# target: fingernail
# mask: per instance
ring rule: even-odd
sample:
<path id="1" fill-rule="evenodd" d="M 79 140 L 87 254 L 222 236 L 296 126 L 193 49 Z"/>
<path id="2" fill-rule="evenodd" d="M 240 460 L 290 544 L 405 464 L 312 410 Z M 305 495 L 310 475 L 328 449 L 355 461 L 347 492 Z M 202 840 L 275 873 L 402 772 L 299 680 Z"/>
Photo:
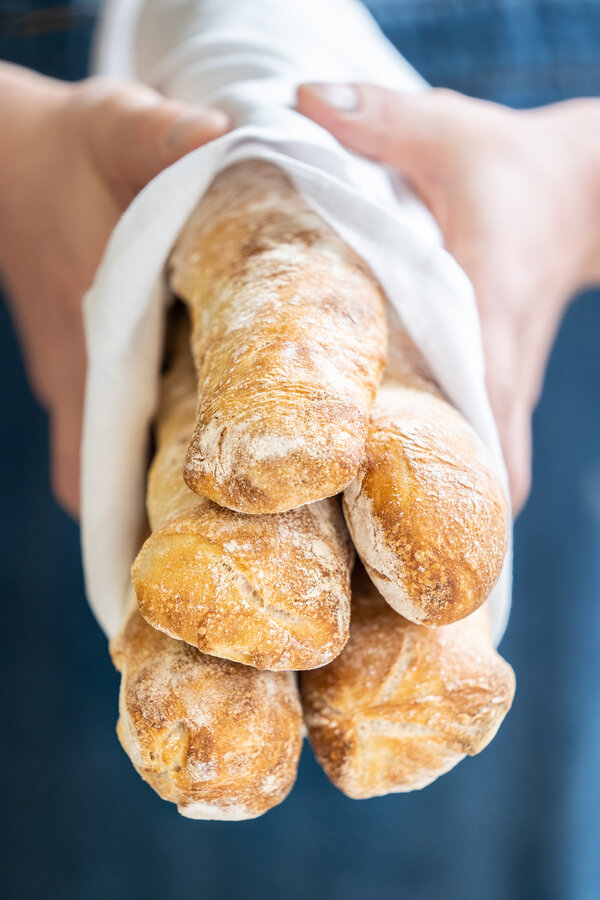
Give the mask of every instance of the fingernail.
<path id="1" fill-rule="evenodd" d="M 182 152 L 202 143 L 225 132 L 230 124 L 229 117 L 222 110 L 207 108 L 183 115 L 176 119 L 169 128 L 165 135 L 165 143 L 168 150 L 172 152 Z"/>
<path id="2" fill-rule="evenodd" d="M 352 85 L 340 83 L 313 83 L 303 86 L 312 93 L 320 100 L 336 110 L 343 112 L 354 112 L 359 108 L 360 102 L 360 98 L 358 90 Z"/>

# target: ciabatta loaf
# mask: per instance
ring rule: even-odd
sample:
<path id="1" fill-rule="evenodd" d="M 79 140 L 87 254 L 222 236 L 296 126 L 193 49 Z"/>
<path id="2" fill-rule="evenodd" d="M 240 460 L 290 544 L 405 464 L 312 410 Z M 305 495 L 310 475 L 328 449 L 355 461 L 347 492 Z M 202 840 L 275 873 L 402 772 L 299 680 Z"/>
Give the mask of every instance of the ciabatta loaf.
<path id="1" fill-rule="evenodd" d="M 242 161 L 219 174 L 182 231 L 169 261 L 171 289 L 188 305 L 193 321 L 193 352 L 198 378 L 198 401 L 195 431 L 185 459 L 184 478 L 191 490 L 228 508 L 252 514 L 281 512 L 337 494 L 354 478 L 364 450 L 369 412 L 384 365 L 386 334 L 384 299 L 379 286 L 365 264 L 305 202 L 282 171 L 265 161 Z"/>
<path id="2" fill-rule="evenodd" d="M 157 451 L 148 476 L 147 510 L 152 531 L 132 567 L 132 579 L 141 613 L 151 625 L 210 654 L 261 668 L 276 670 L 298 670 L 320 666 L 337 656 L 347 640 L 350 610 L 350 574 L 354 555 L 337 498 L 275 515 L 249 516 L 223 508 L 189 490 L 182 479 L 182 465 L 194 422 L 196 386 L 185 326 L 180 321 L 170 366 L 164 378 L 156 429 Z"/>
<path id="3" fill-rule="evenodd" d="M 111 643 L 111 655 L 121 677 L 117 734 L 122 745 L 140 775 L 164 799 L 177 804 L 179 812 L 186 817 L 200 819 L 241 820 L 257 817 L 285 799 L 294 784 L 301 747 L 302 716 L 293 674 L 265 672 L 206 655 L 151 628 L 134 607 L 121 632 Z"/>
<path id="4" fill-rule="evenodd" d="M 490 455 L 470 425 L 439 391 L 423 360 L 391 309 L 389 361 L 371 416 L 365 452 L 356 478 L 344 493 L 344 511 L 354 544 L 376 587 L 396 611 L 412 621 L 436 627 L 466 617 L 486 601 L 499 576 L 507 549 L 510 507 Z"/>
<path id="5" fill-rule="evenodd" d="M 488 627 L 486 606 L 460 622 L 438 628 L 429 628 L 406 621 L 387 605 L 359 565 L 354 580 L 351 632 L 349 642 L 338 658 L 327 666 L 301 676 L 301 692 L 306 726 L 315 754 L 331 781 L 349 797 L 364 798 L 422 788 L 456 765 L 464 756 L 477 754 L 491 741 L 511 705 L 516 683 L 511 667 L 493 649 Z"/>

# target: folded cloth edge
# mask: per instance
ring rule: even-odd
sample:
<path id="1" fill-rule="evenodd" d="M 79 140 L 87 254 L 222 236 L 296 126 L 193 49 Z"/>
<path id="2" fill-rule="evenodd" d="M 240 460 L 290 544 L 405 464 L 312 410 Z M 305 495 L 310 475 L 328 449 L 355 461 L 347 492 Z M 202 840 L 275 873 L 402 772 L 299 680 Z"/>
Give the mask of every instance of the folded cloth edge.
<path id="1" fill-rule="evenodd" d="M 381 178 L 381 167 L 359 162 L 314 124 L 303 120 L 302 133 L 308 140 L 298 140 L 298 124 L 289 118 L 298 115 L 286 110 L 294 140 L 282 129 L 246 125 L 179 161 L 151 182 L 123 215 L 110 240 L 96 278 L 83 304 L 89 358 L 82 451 L 82 543 L 87 591 L 92 609 L 109 637 L 119 629 L 129 578 L 128 570 L 138 548 L 144 524 L 144 493 L 149 426 L 156 405 L 163 319 L 168 297 L 162 276 L 164 262 L 181 226 L 214 176 L 225 166 L 244 158 L 265 158 L 282 167 L 311 206 L 369 263 L 446 392 L 474 426 L 490 450 L 506 486 L 507 480 L 497 434 L 485 390 L 480 329 L 472 288 L 463 272 L 439 244 L 439 234 L 423 225 L 429 214 L 408 192 L 395 207 L 362 196 L 359 181 L 369 167 Z M 96 54 L 106 72 L 129 76 L 124 23 L 133 32 L 142 0 L 110 4 Z M 509 615 L 512 540 L 500 580 L 489 599 L 494 642 L 499 643 Z M 422 314 L 435 294 L 436 328 Z M 456 320 L 467 329 L 467 339 L 456 340 Z M 122 47 L 108 54 L 117 28 Z M 396 255 L 400 256 L 392 278 L 387 261 Z M 466 345 L 470 351 L 468 364 L 460 356 Z M 424 84 L 415 72 L 413 89 Z M 315 146 L 319 148 L 319 166 L 314 165 Z M 412 78 L 410 66 L 401 61 Z"/>

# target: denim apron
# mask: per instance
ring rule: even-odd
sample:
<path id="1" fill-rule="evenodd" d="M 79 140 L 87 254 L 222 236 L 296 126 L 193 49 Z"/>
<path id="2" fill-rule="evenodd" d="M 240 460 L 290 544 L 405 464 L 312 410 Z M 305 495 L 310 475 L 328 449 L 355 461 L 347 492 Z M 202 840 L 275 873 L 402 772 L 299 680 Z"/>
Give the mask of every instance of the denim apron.
<path id="1" fill-rule="evenodd" d="M 534 471 L 532 496 L 516 527 L 513 613 L 501 650 L 517 671 L 518 687 L 514 706 L 493 745 L 421 792 L 358 802 L 348 800 L 329 785 L 305 747 L 298 788 L 280 808 L 250 824 L 190 823 L 143 784 L 123 755 L 114 736 L 118 683 L 107 656 L 105 643 L 84 602 L 77 530 L 55 506 L 48 489 L 46 421 L 30 395 L 7 312 L 0 304 L 0 419 L 6 439 L 0 442 L 0 472 L 8 473 L 0 505 L 3 593 L 2 722 L 10 724 L 1 751 L 6 819 L 1 843 L 0 894 L 11 898 L 227 900 L 372 900 L 600 900 L 600 301 L 590 294 L 569 309 L 551 358 L 545 390 L 534 418 Z M 600 1 L 564 0 L 372 0 L 367 4 L 388 37 L 429 82 L 522 108 L 580 95 L 600 95 Z M 85 0 L 64 4 L 0 0 L 0 56 L 62 78 L 77 79 L 86 73 L 95 7 Z"/>

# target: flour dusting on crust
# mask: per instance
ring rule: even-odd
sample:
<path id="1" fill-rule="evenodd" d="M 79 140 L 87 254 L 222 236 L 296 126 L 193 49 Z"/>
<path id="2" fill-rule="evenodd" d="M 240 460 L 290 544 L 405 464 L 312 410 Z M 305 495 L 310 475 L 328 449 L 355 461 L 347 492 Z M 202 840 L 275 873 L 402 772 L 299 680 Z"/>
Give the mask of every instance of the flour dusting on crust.
<path id="1" fill-rule="evenodd" d="M 188 304 L 193 320 L 193 349 L 198 378 L 199 396 L 195 433 L 186 458 L 184 476 L 191 489 L 231 509 L 254 514 L 283 511 L 339 493 L 354 477 L 363 451 L 369 412 L 384 364 L 386 333 L 384 298 L 372 274 L 348 246 L 310 208 L 279 169 L 263 161 L 246 161 L 224 171 L 215 181 L 182 232 L 170 260 L 171 287 Z"/>

